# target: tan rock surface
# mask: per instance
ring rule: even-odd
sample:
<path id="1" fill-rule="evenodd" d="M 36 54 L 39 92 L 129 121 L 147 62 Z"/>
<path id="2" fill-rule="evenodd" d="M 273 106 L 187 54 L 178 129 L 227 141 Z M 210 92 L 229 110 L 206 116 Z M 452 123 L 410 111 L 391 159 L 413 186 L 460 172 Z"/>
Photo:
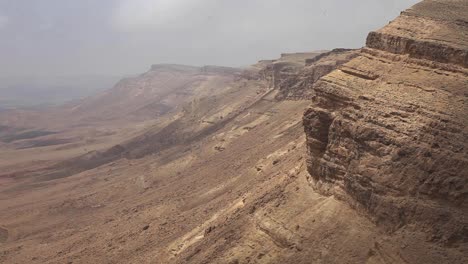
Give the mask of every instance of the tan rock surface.
<path id="1" fill-rule="evenodd" d="M 263 61 L 243 71 L 221 67 L 155 66 L 148 72 L 107 93 L 119 102 L 100 95 L 84 101 L 68 118 L 90 122 L 82 127 L 70 127 L 64 123 L 56 133 L 31 139 L 14 139 L 0 146 L 0 263 L 358 263 L 379 264 L 402 263 L 468 263 L 466 183 L 467 177 L 467 69 L 459 58 L 450 54 L 466 50 L 466 32 L 454 30 L 445 41 L 436 40 L 445 33 L 432 31 L 441 22 L 445 29 L 453 29 L 466 19 L 466 1 L 423 1 L 381 31 L 391 37 L 369 37 L 369 46 L 361 51 L 339 50 L 305 53 L 285 54 L 277 60 Z M 55 138 L 69 138 L 69 142 L 52 145 L 36 145 Z M 13 127 L 3 127 L 0 133 L 25 137 Z M 420 22 L 429 26 L 403 30 L 406 21 L 411 25 Z M 160 102 L 172 107 L 170 111 L 158 111 Z M 109 115 L 92 116 L 94 108 Z M 41 120 L 44 113 L 34 113 L 32 120 Z M 420 51 L 427 46 L 436 53 Z M 402 36 L 405 40 L 387 41 Z M 18 114 L 17 120 L 29 120 Z M 31 124 L 34 133 L 40 128 Z M 31 140 L 39 141 L 31 147 Z"/>
<path id="2" fill-rule="evenodd" d="M 367 46 L 359 56 L 323 78 L 314 87 L 316 94 L 313 105 L 305 112 L 304 121 L 309 155 L 308 168 L 311 176 L 310 181 L 315 188 L 326 194 L 333 194 L 368 214 L 378 225 L 393 231 L 404 229 L 421 230 L 427 234 L 426 239 L 466 252 L 468 237 L 468 140 L 468 102 L 467 98 L 468 74 L 463 54 L 468 50 L 466 23 L 468 8 L 468 1 L 423 1 L 407 11 L 394 21 L 376 33 L 370 33 Z M 416 21 L 427 26 L 415 25 Z M 451 35 L 442 39 L 442 34 Z M 440 26 L 440 32 L 433 28 Z"/>

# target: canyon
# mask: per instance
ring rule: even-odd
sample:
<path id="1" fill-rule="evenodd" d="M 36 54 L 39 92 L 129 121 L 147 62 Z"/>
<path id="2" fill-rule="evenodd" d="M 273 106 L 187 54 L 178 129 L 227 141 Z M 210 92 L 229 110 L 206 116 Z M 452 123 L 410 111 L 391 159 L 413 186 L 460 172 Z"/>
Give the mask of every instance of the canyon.
<path id="1" fill-rule="evenodd" d="M 264 60 L 243 69 L 214 66 L 198 67 L 158 63 L 141 75 L 121 80 L 114 88 L 88 98 L 39 111 L 19 109 L 0 111 L 0 263 L 380 263 L 468 263 L 468 129 L 468 2 L 458 0 L 425 0 L 402 12 L 400 16 L 381 29 L 369 33 L 366 46 L 360 49 L 339 48 L 326 51 L 281 54 L 279 59 Z"/>

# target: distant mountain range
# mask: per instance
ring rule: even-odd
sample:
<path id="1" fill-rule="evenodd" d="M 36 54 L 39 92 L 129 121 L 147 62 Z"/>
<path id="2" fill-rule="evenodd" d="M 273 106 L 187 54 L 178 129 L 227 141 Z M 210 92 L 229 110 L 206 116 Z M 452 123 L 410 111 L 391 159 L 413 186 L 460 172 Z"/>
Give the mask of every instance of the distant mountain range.
<path id="1" fill-rule="evenodd" d="M 8 109 L 22 107 L 35 107 L 47 105 L 55 105 L 89 96 L 98 92 L 106 90 L 112 87 L 121 77 L 101 75 L 71 75 L 69 76 L 58 76 L 44 77 L 32 76 L 0 77 L 0 109 Z"/>

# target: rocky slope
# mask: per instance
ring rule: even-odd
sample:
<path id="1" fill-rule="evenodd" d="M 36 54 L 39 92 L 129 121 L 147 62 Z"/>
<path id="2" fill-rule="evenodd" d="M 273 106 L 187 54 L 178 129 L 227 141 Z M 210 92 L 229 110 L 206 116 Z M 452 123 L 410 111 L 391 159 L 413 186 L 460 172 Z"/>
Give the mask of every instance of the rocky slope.
<path id="1" fill-rule="evenodd" d="M 102 117 L 109 119 L 115 119 L 127 116 L 144 120 L 150 118 L 155 118 L 191 100 L 196 97 L 200 98 L 217 92 L 216 90 L 219 86 L 224 87 L 227 83 L 231 82 L 240 70 L 235 68 L 208 66 L 202 67 L 196 67 L 180 65 L 162 64 L 153 65 L 149 71 L 139 76 L 122 80 L 112 89 L 99 96 L 85 100 L 75 105 L 70 106 L 74 116 L 78 115 L 89 119 L 91 118 Z"/>
<path id="2" fill-rule="evenodd" d="M 467 61 L 468 43 L 468 1 L 423 1 L 406 11 L 384 28 L 369 34 L 366 48 L 355 58 L 319 81 L 313 88 L 316 94 L 313 105 L 303 114 L 309 156 L 307 164 L 312 186 L 324 194 L 336 196 L 368 214 L 377 224 L 393 232 L 405 228 L 423 231 L 427 234 L 427 239 L 466 252 L 468 239 L 468 140 L 468 102 L 467 97 L 468 77 Z"/>
<path id="3" fill-rule="evenodd" d="M 133 128 L 132 133 L 102 136 L 113 139 L 98 147 L 90 143 L 76 145 L 70 144 L 0 152 L 0 234 L 0 263 L 358 263 L 379 264 L 402 263 L 467 263 L 466 152 L 467 120 L 466 95 L 467 69 L 456 61 L 430 58 L 408 44 L 397 52 L 390 47 L 399 41 L 387 41 L 383 48 L 367 47 L 360 50 L 334 50 L 327 52 L 285 54 L 276 60 L 262 61 L 243 71 L 217 67 L 197 68 L 171 65 L 171 74 L 158 66 L 131 81 L 132 85 L 122 88 L 123 94 L 134 95 L 141 89 L 152 92 L 152 76 L 195 76 L 203 81 L 173 86 L 176 94 L 187 91 L 169 111 L 157 112 L 157 118 L 152 119 L 154 107 L 139 114 L 150 113 L 144 123 L 125 123 Z M 434 32 L 437 24 L 461 23 L 466 1 L 424 1 L 378 32 L 402 32 L 410 43 L 419 43 L 424 35 L 433 46 L 440 43 Z M 443 44 L 459 50 L 466 31 L 455 31 Z M 432 27 L 403 29 L 405 19 L 411 21 L 415 17 Z M 174 95 L 169 92 L 153 100 L 167 104 Z M 118 111 L 118 104 L 112 100 L 105 104 Z M 130 107 L 121 112 L 132 115 L 138 109 Z M 95 102 L 107 102 L 107 97 L 94 97 Z M 17 163 L 4 162 L 12 157 Z M 450 47 L 440 54 L 450 53 Z M 127 104 L 123 95 L 120 103 Z"/>
<path id="4" fill-rule="evenodd" d="M 79 145 L 83 146 L 80 154 L 99 149 L 104 149 L 142 133 L 145 128 L 154 127 L 164 127 L 167 123 L 177 119 L 184 105 L 208 96 L 218 96 L 235 86 L 241 70 L 227 67 L 208 66 L 200 67 L 166 64 L 154 65 L 146 72 L 138 76 L 124 79 L 115 85 L 112 89 L 81 100 L 56 107 L 51 107 L 43 110 L 23 109 L 0 111 L 0 147 L 4 150 L 0 153 L 1 159 L 9 159 L 9 152 L 21 149 L 30 149 L 36 147 L 47 147 L 53 151 L 55 147 L 64 148 L 62 155 L 64 159 L 69 159 L 70 155 L 65 149 Z"/>
<path id="5" fill-rule="evenodd" d="M 311 99 L 314 93 L 313 88 L 313 84 L 319 80 L 323 76 L 329 73 L 342 64 L 357 56 L 358 50 L 336 48 L 331 51 L 321 51 L 306 53 L 283 53 L 280 58 L 276 60 L 263 60 L 256 64 L 250 67 L 250 71 L 248 70 L 244 72 L 251 73 L 250 78 L 259 78 L 264 80 L 271 89 L 277 89 L 278 93 L 275 97 L 276 100 L 302 100 Z M 251 71 L 255 72 L 252 75 Z"/>
<path id="6" fill-rule="evenodd" d="M 276 88 L 278 88 L 279 92 L 275 99 L 282 100 L 302 100 L 311 99 L 314 95 L 313 84 L 317 82 L 321 77 L 326 75 L 342 64 L 357 56 L 358 50 L 342 49 L 334 49 L 334 50 L 317 54 L 316 56 L 305 59 L 304 64 L 300 67 L 298 67 L 292 71 L 288 68 L 281 68 L 278 75 L 280 76 L 277 81 Z M 283 73 L 289 69 L 289 74 L 285 74 Z"/>
<path id="7" fill-rule="evenodd" d="M 129 105 L 128 110 L 137 107 L 134 97 L 127 94 L 138 92 L 142 89 L 156 89 L 155 95 L 158 99 L 164 92 L 159 87 L 160 76 L 169 72 L 174 75 L 174 70 L 191 71 L 199 78 L 207 78 L 207 73 L 218 82 L 209 81 L 201 85 L 197 82 L 185 85 L 179 90 L 167 91 L 167 97 L 172 97 L 184 91 L 183 95 L 175 101 L 173 106 L 167 105 L 168 110 L 155 116 L 156 123 L 150 125 L 136 135 L 110 148 L 99 151 L 90 152 L 73 159 L 68 159 L 61 163 L 50 168 L 47 174 L 41 171 L 41 178 L 50 179 L 69 176 L 123 158 L 134 159 L 157 153 L 177 145 L 186 145 L 200 140 L 218 131 L 248 109 L 258 103 L 271 93 L 275 93 L 275 99 L 271 102 L 285 99 L 307 100 L 306 94 L 311 92 L 306 85 L 314 82 L 340 64 L 354 56 L 357 52 L 346 50 L 335 50 L 330 52 L 283 54 L 279 60 L 262 61 L 242 71 L 223 67 L 206 66 L 202 68 L 183 66 L 165 65 L 153 66 L 151 71 L 131 80 L 133 85 L 118 85 L 104 95 L 94 97 L 80 105 L 80 108 L 95 110 L 100 104 L 105 111 L 113 110 L 113 104 L 122 105 Z M 156 102 L 161 101 L 151 97 L 151 91 L 144 91 L 140 97 L 152 99 Z M 176 83 L 168 81 L 164 87 L 172 87 L 185 79 L 176 79 Z M 306 64 L 306 60 L 310 60 L 315 57 L 316 59 Z M 145 105 L 155 105 L 149 101 Z M 287 86 L 294 82 L 293 88 Z M 189 75 L 189 80 L 193 81 L 193 77 Z M 146 118 L 143 114 L 139 118 Z M 115 109 L 115 113 L 121 113 Z M 75 119 L 77 114 L 72 115 Z"/>
<path id="8" fill-rule="evenodd" d="M 186 102 L 175 112 L 162 114 L 154 124 L 142 130 L 138 135 L 127 138 L 115 146 L 58 162 L 54 160 L 34 162 L 35 167 L 21 162 L 21 167 L 5 167 L 11 172 L 0 180 L 0 209 L 5 213 L 0 218 L 2 236 L 0 260 L 9 263 L 59 263 L 63 262 L 84 263 L 94 262 L 169 263 L 221 263 L 255 261 L 266 262 L 309 258 L 335 260 L 349 258 L 347 253 L 335 255 L 334 250 L 303 250 L 304 247 L 317 247 L 317 243 L 326 232 L 333 232 L 344 221 L 366 221 L 365 227 L 373 226 L 367 220 L 353 217 L 357 216 L 352 210 L 335 200 L 312 194 L 306 185 L 303 158 L 305 139 L 301 123 L 303 110 L 309 104 L 308 100 L 277 100 L 280 88 L 272 86 L 265 69 L 271 67 L 273 61 L 260 63 L 241 73 L 225 86 L 218 86 L 214 93 Z M 373 247 L 373 240 L 363 241 L 377 230 L 368 231 L 361 227 L 363 237 L 351 240 L 361 247 L 348 249 L 357 254 L 353 259 L 367 259 L 368 249 Z M 356 228 L 338 233 L 326 244 L 345 248 L 349 242 L 345 237 Z M 317 225 L 318 234 L 308 232 L 307 222 L 315 219 L 328 225 Z M 296 54 L 297 67 L 305 68 L 305 60 L 314 56 Z M 58 148 L 47 150 L 50 155 L 63 153 Z M 292 60 L 290 56 L 284 56 L 278 60 Z M 314 210 L 303 210 L 308 206 L 317 206 Z"/>
<path id="9" fill-rule="evenodd" d="M 61 129 L 72 126 L 95 125 L 100 126 L 104 123 L 123 121 L 121 123 L 130 121 L 139 122 L 151 119 L 155 119 L 164 114 L 171 111 L 195 98 L 200 98 L 218 92 L 216 87 L 227 87 L 242 70 L 233 68 L 210 66 L 198 67 L 169 64 L 158 64 L 152 66 L 148 71 L 138 76 L 122 79 L 113 88 L 96 95 L 56 107 L 39 111 L 18 109 L 9 111 L 0 112 L 0 124 L 4 126 L 17 127 L 51 127 Z"/>

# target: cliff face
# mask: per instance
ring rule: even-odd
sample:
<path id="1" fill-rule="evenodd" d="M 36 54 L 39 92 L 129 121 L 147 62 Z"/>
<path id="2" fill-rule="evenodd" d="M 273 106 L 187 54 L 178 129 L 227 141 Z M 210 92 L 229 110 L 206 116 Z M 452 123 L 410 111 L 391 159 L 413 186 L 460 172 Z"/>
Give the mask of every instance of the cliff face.
<path id="1" fill-rule="evenodd" d="M 313 105 L 306 110 L 303 119 L 307 140 L 309 181 L 313 187 L 323 193 L 344 199 L 357 208 L 366 212 L 376 222 L 389 230 L 396 230 L 403 227 L 418 229 L 428 233 L 428 240 L 441 242 L 452 246 L 468 242 L 468 185 L 468 128 L 467 88 L 468 84 L 467 54 L 468 48 L 468 1 L 423 1 L 406 11 L 384 28 L 369 34 L 367 45 L 358 56 L 323 78 L 314 85 Z"/>
<path id="2" fill-rule="evenodd" d="M 293 73 L 281 79 L 278 85 L 278 94 L 275 99 L 298 100 L 311 99 L 314 95 L 314 89 L 311 89 L 312 85 L 318 81 L 322 77 L 333 71 L 339 66 L 357 56 L 359 50 L 343 49 L 335 49 L 331 51 L 321 53 L 311 58 L 306 59 L 304 66 Z"/>
<path id="3" fill-rule="evenodd" d="M 346 49 L 334 49 L 330 51 L 320 51 L 309 53 L 298 53 L 282 54 L 279 60 L 260 61 L 255 67 L 259 68 L 257 78 L 264 80 L 271 89 L 276 89 L 277 93 L 275 97 L 276 100 L 298 100 L 311 99 L 314 94 L 314 90 L 312 89 L 312 85 L 325 75 L 336 69 L 340 65 L 347 62 L 358 54 L 358 50 Z"/>
<path id="4" fill-rule="evenodd" d="M 281 58 L 274 60 L 263 60 L 253 66 L 259 69 L 257 76 L 261 79 L 266 81 L 268 86 L 273 89 L 276 89 L 284 85 L 285 80 L 296 77 L 298 72 L 303 69 L 305 65 L 307 60 L 311 59 L 323 53 L 317 50 L 317 52 L 303 53 L 287 53 L 281 54 Z"/>
<path id="5" fill-rule="evenodd" d="M 463 0 L 429 0 L 416 5 L 412 8 L 405 11 L 389 25 L 375 32 L 371 32 L 368 36 L 367 43 L 367 47 L 386 51 L 398 54 L 406 54 L 413 58 L 425 59 L 438 62 L 447 63 L 451 63 L 466 67 L 468 66 L 468 40 L 466 33 L 468 30 L 468 25 L 466 9 L 468 4 Z"/>
<path id="6" fill-rule="evenodd" d="M 38 148 L 0 149 L 0 263 L 320 263 L 365 263 L 369 264 L 410 263 L 468 263 L 467 180 L 468 170 L 467 137 L 468 110 L 467 105 L 468 70 L 459 55 L 466 51 L 466 28 L 467 6 L 466 1 L 425 1 L 409 10 L 385 28 L 370 34 L 367 47 L 360 50 L 338 49 L 326 52 L 283 54 L 280 59 L 260 62 L 245 70 L 211 66 L 153 65 L 147 73 L 123 81 L 106 93 L 60 109 L 68 120 L 91 120 L 89 124 L 72 132 L 59 132 L 50 136 L 74 136 L 79 139 L 70 143 Z M 17 137 L 40 135 L 48 131 L 20 131 Z M 0 126 L 0 136 L 14 132 L 14 127 Z M 29 119 L 38 122 L 52 117 L 37 114 Z M 19 123 L 17 117 L 9 117 L 12 123 Z M 304 157 L 304 145 L 308 151 L 306 163 Z M 100 130 L 87 132 L 95 126 Z M 134 116 L 145 121 L 136 122 Z"/>

